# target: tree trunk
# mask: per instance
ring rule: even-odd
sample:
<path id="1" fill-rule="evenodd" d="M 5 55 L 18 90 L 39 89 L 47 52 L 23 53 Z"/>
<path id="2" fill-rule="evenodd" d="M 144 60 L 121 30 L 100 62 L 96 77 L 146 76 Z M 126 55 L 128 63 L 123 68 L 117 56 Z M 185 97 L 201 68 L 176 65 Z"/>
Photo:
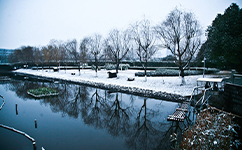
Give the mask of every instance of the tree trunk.
<path id="1" fill-rule="evenodd" d="M 95 71 L 97 74 L 98 67 L 97 56 L 95 54 Z"/>
<path id="2" fill-rule="evenodd" d="M 180 74 L 183 79 L 185 75 L 184 73 L 184 70 L 181 66 L 180 70 L 181 74 Z"/>
<path id="3" fill-rule="evenodd" d="M 98 62 L 97 55 L 95 55 L 95 66 L 96 78 L 97 76 L 98 66 Z"/>
<path id="4" fill-rule="evenodd" d="M 80 61 L 78 64 L 79 75 L 80 77 L 80 63 L 81 65 Z"/>
<path id="5" fill-rule="evenodd" d="M 145 83 L 147 80 L 147 63 L 148 63 L 146 58 L 145 67 L 144 65 L 145 75 Z"/>
<path id="6" fill-rule="evenodd" d="M 116 73 L 118 73 L 119 65 L 119 61 L 117 59 L 116 61 Z"/>
<path id="7" fill-rule="evenodd" d="M 185 81 L 185 75 L 184 70 L 181 66 L 180 68 L 181 76 L 182 77 L 181 86 L 186 84 Z"/>
<path id="8" fill-rule="evenodd" d="M 147 71 L 145 67 L 145 83 L 147 80 Z"/>

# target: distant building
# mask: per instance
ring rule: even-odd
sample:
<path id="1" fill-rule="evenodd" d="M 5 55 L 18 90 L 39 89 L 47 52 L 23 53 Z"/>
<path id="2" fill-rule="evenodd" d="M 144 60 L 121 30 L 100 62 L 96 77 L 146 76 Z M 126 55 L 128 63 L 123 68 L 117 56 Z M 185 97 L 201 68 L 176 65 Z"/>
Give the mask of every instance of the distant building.
<path id="1" fill-rule="evenodd" d="M 10 49 L 0 49 L 0 63 L 8 63 L 8 56 L 13 53 L 14 53 L 14 50 Z"/>

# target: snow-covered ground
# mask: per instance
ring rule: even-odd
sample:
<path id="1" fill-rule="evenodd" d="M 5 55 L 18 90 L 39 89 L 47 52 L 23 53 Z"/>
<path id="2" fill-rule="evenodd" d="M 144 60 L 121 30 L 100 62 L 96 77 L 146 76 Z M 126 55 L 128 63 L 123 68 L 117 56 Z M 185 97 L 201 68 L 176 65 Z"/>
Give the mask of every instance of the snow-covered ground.
<path id="1" fill-rule="evenodd" d="M 98 72 L 96 77 L 96 72 L 92 70 L 81 70 L 79 76 L 79 71 L 77 70 L 61 70 L 58 72 L 53 72 L 53 70 L 39 70 L 24 69 L 20 69 L 15 72 L 30 74 L 45 77 L 55 78 L 60 79 L 82 83 L 83 82 L 99 83 L 107 85 L 111 85 L 118 86 L 136 88 L 147 90 L 151 90 L 155 92 L 164 92 L 172 94 L 178 94 L 176 95 L 186 96 L 190 95 L 194 87 L 196 86 L 197 82 L 196 83 L 197 78 L 203 77 L 201 76 L 203 75 L 187 76 L 186 75 L 185 80 L 186 84 L 182 86 L 180 85 L 181 83 L 181 78 L 179 77 L 147 77 L 147 81 L 145 83 L 145 77 L 135 77 L 135 72 L 137 72 L 137 70 L 129 70 L 119 71 L 118 76 L 117 78 L 108 78 L 107 70 L 103 70 L 99 71 Z M 128 77 L 135 78 L 135 80 L 133 81 L 127 81 Z M 75 73 L 75 76 L 70 74 Z"/>

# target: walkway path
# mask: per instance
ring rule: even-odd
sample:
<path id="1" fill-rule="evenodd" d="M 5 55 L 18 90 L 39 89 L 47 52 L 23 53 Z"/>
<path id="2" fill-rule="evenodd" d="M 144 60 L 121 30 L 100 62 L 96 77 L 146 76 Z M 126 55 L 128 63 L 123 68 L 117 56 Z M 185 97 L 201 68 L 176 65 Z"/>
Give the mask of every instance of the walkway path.
<path id="1" fill-rule="evenodd" d="M 186 101 L 182 103 L 180 107 L 176 109 L 176 110 L 173 114 L 168 116 L 167 120 L 170 121 L 184 121 L 184 120 L 186 116 L 187 111 L 188 113 L 189 104 L 189 103 L 190 102 Z"/>

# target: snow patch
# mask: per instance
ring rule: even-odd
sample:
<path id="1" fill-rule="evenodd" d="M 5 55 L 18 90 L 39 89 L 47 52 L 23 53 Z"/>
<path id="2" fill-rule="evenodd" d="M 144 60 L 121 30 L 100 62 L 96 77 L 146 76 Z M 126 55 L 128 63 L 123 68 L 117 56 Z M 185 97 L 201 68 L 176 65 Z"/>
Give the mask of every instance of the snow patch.
<path id="1" fill-rule="evenodd" d="M 147 81 L 145 83 L 145 77 L 135 77 L 135 73 L 138 70 L 129 70 L 119 71 L 118 78 L 108 78 L 107 70 L 98 71 L 97 76 L 95 71 L 91 70 L 81 70 L 79 75 L 79 70 L 60 70 L 59 72 L 55 72 L 51 70 L 43 70 L 36 71 L 38 70 L 24 69 L 20 69 L 15 71 L 15 72 L 50 78 L 66 80 L 67 81 L 75 82 L 97 87 L 106 88 L 113 90 L 130 93 L 139 94 L 143 93 L 143 96 L 152 96 L 156 98 L 167 99 L 178 99 L 182 100 L 186 96 L 190 95 L 193 89 L 196 85 L 197 78 L 203 77 L 201 75 L 187 76 L 185 78 L 186 84 L 180 85 L 181 81 L 181 77 L 147 77 Z M 135 81 L 127 81 L 127 77 L 135 78 Z M 72 74 L 75 73 L 75 75 Z"/>

